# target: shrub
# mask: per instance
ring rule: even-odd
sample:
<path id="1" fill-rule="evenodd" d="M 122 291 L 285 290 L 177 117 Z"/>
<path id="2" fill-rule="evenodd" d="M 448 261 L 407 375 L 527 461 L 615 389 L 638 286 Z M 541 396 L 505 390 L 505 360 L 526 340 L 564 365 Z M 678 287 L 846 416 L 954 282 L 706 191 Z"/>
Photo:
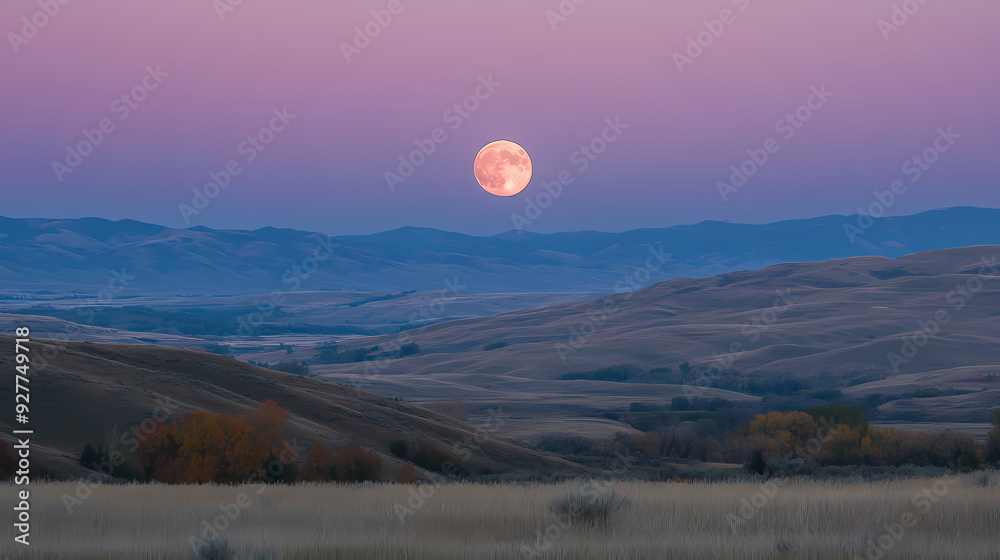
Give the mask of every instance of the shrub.
<path id="1" fill-rule="evenodd" d="M 537 447 L 546 452 L 568 455 L 584 454 L 592 452 L 594 448 L 594 441 L 585 437 L 579 436 L 560 437 L 559 436 L 543 436 Z"/>
<path id="2" fill-rule="evenodd" d="M 752 456 L 745 468 L 747 471 L 755 474 L 762 475 L 766 473 L 766 466 L 762 450 L 759 449 L 754 451 Z"/>
<path id="3" fill-rule="evenodd" d="M 991 463 L 1000 463 L 1000 408 L 991 413 L 990 417 L 993 427 L 988 435 L 986 460 Z"/>
<path id="4" fill-rule="evenodd" d="M 399 350 L 399 356 L 403 357 L 419 353 L 420 349 L 419 345 L 415 343 L 408 343 L 401 346 Z"/>
<path id="5" fill-rule="evenodd" d="M 965 482 L 965 486 L 974 486 L 988 488 L 1000 488 L 1000 472 L 990 469 L 977 472 L 966 477 Z"/>
<path id="6" fill-rule="evenodd" d="M 390 453 L 394 455 L 403 459 L 408 459 L 409 453 L 408 444 L 403 440 L 392 440 L 389 445 Z"/>
<path id="7" fill-rule="evenodd" d="M 501 341 L 496 342 L 485 345 L 482 349 L 484 351 L 489 351 L 506 347 L 508 343 Z"/>
<path id="8" fill-rule="evenodd" d="M 81 465 L 89 469 L 93 468 L 94 464 L 99 462 L 99 458 L 98 453 L 90 443 L 87 443 L 80 457 L 79 462 Z"/>
<path id="9" fill-rule="evenodd" d="M 431 442 L 424 442 L 413 454 L 412 462 L 428 470 L 441 473 L 446 475 L 457 474 L 462 471 L 462 467 L 460 459 L 452 454 L 440 448 L 438 444 Z"/>
<path id="10" fill-rule="evenodd" d="M 224 538 L 215 538 L 202 543 L 197 548 L 197 560 L 236 560 L 236 552 Z"/>
<path id="11" fill-rule="evenodd" d="M 378 346 L 367 348 L 362 347 L 348 349 L 341 352 L 335 344 L 328 344 L 320 348 L 320 353 L 314 356 L 318 363 L 329 364 L 335 364 L 352 363 L 364 361 L 373 353 L 379 350 Z"/>
<path id="12" fill-rule="evenodd" d="M 630 504 L 629 499 L 617 495 L 616 491 L 604 483 L 587 482 L 575 488 L 569 493 L 563 496 L 555 498 L 549 502 L 549 510 L 558 517 L 567 518 L 573 523 L 585 523 L 592 526 L 605 524 L 613 514 Z"/>
<path id="13" fill-rule="evenodd" d="M 381 477 L 381 459 L 377 452 L 371 451 L 365 451 L 355 443 L 347 443 L 334 456 L 338 477 L 340 481 L 352 482 L 378 481 Z"/>
<path id="14" fill-rule="evenodd" d="M 398 484 L 412 484 L 419 480 L 419 477 L 411 465 L 404 465 L 401 469 L 397 477 L 396 482 Z"/>
<path id="15" fill-rule="evenodd" d="M 371 451 L 365 451 L 355 443 L 348 443 L 336 452 L 332 452 L 320 442 L 316 442 L 307 453 L 306 462 L 306 472 L 310 481 L 329 481 L 352 482 L 378 481 L 381 477 L 381 459 L 377 452 Z"/>
<path id="16" fill-rule="evenodd" d="M 206 351 L 217 354 L 227 356 L 233 355 L 233 348 L 229 345 L 224 345 L 216 343 L 210 343 L 204 347 Z"/>
<path id="17" fill-rule="evenodd" d="M 310 376 L 310 371 L 309 367 L 305 361 L 295 360 L 281 361 L 272 368 L 272 369 L 298 375 Z"/>

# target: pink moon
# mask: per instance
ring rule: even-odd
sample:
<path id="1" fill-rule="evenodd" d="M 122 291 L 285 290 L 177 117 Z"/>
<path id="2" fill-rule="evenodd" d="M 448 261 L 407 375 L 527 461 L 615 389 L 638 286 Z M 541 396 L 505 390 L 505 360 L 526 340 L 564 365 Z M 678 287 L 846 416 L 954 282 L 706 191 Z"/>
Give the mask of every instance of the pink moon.
<path id="1" fill-rule="evenodd" d="M 513 142 L 505 140 L 498 140 L 488 144 L 481 149 L 474 160 L 474 173 L 477 180 L 483 189 L 493 195 L 506 197 L 516 195 L 526 188 L 532 176 L 532 162 L 524 148 Z"/>

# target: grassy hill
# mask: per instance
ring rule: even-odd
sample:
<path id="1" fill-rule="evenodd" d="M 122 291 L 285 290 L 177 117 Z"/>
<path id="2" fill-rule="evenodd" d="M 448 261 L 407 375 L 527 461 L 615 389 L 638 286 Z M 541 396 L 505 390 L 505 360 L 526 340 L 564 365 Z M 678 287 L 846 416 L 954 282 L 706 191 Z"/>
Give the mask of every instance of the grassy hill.
<path id="1" fill-rule="evenodd" d="M 675 279 L 635 292 L 586 302 L 445 323 L 406 333 L 406 342 L 419 343 L 420 354 L 380 365 L 377 376 L 364 376 L 367 363 L 316 366 L 313 371 L 342 382 L 364 379 L 372 392 L 433 400 L 455 395 L 488 403 L 510 401 L 547 408 L 560 401 L 574 403 L 592 413 L 630 401 L 667 401 L 682 390 L 674 385 L 559 379 L 566 374 L 629 363 L 641 368 L 679 367 L 683 362 L 772 379 L 793 378 L 809 388 L 840 388 L 849 398 L 862 399 L 872 395 L 910 399 L 882 404 L 888 418 L 926 413 L 947 421 L 983 422 L 986 411 L 1000 405 L 1000 358 L 996 352 L 1000 323 L 1000 245 L 918 252 L 898 259 L 859 257 L 809 263 L 776 265 L 760 271 L 729 273 L 706 279 Z M 398 335 L 358 339 L 356 345 L 392 347 Z M 708 389 L 704 396 L 739 400 L 740 395 Z M 484 347 L 501 341 L 507 345 L 484 352 Z M 921 329 L 935 332 L 922 339 Z M 907 339 L 920 345 L 909 349 Z"/>
<path id="2" fill-rule="evenodd" d="M 29 348 L 36 369 L 42 356 L 49 364 L 41 371 L 34 369 L 30 381 L 33 457 L 63 476 L 88 474 L 75 462 L 85 443 L 99 444 L 112 429 L 123 435 L 143 426 L 143 421 L 168 410 L 171 418 L 198 410 L 242 415 L 265 399 L 274 400 L 293 415 L 284 436 L 303 448 L 317 441 L 336 446 L 351 441 L 381 453 L 385 477 L 393 479 L 403 463 L 388 452 L 390 441 L 398 439 L 435 445 L 445 450 L 468 450 L 464 468 L 468 473 L 503 472 L 586 473 L 586 468 L 512 443 L 479 424 L 474 426 L 417 406 L 366 393 L 335 383 L 269 370 L 210 353 L 172 347 L 31 341 Z M 0 335 L 0 368 L 13 373 L 14 338 Z M 0 401 L 14 403 L 13 382 L 0 385 Z M 0 421 L 5 438 L 15 428 L 8 413 Z"/>

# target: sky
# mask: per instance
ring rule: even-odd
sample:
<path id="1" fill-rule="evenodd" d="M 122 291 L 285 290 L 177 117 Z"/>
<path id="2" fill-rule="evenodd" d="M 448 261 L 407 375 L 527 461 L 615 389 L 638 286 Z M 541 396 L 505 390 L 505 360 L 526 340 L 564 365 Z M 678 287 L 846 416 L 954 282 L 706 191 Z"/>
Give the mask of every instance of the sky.
<path id="1" fill-rule="evenodd" d="M 583 230 L 617 231 L 719 220 L 759 223 L 834 214 L 903 215 L 946 206 L 1000 207 L 995 161 L 1000 138 L 997 103 L 1000 3 L 965 0 L 841 0 L 836 3 L 794 0 L 521 0 L 476 3 L 465 0 L 180 0 L 132 1 L 4 0 L 0 5 L 0 131 L 0 216 L 17 217 L 133 219 L 170 226 L 250 229 L 273 226 L 355 235 L 414 225 L 482 235 L 518 229 L 540 232 Z M 502 138 L 524 146 L 535 165 L 531 184 L 515 197 L 496 197 L 478 187 L 472 162 L 482 146 Z"/>

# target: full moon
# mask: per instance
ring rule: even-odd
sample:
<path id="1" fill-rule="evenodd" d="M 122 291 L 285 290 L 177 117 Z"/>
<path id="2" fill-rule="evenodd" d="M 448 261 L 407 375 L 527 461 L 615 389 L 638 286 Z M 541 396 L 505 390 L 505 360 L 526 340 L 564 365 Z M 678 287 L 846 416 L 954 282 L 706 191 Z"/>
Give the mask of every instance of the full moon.
<path id="1" fill-rule="evenodd" d="M 526 151 L 519 145 L 513 142 L 505 140 L 498 140 L 488 144 L 481 149 L 474 160 L 474 173 L 477 180 L 484 190 L 496 196 L 512 196 L 521 192 L 528 184 L 532 175 L 532 163 Z"/>

